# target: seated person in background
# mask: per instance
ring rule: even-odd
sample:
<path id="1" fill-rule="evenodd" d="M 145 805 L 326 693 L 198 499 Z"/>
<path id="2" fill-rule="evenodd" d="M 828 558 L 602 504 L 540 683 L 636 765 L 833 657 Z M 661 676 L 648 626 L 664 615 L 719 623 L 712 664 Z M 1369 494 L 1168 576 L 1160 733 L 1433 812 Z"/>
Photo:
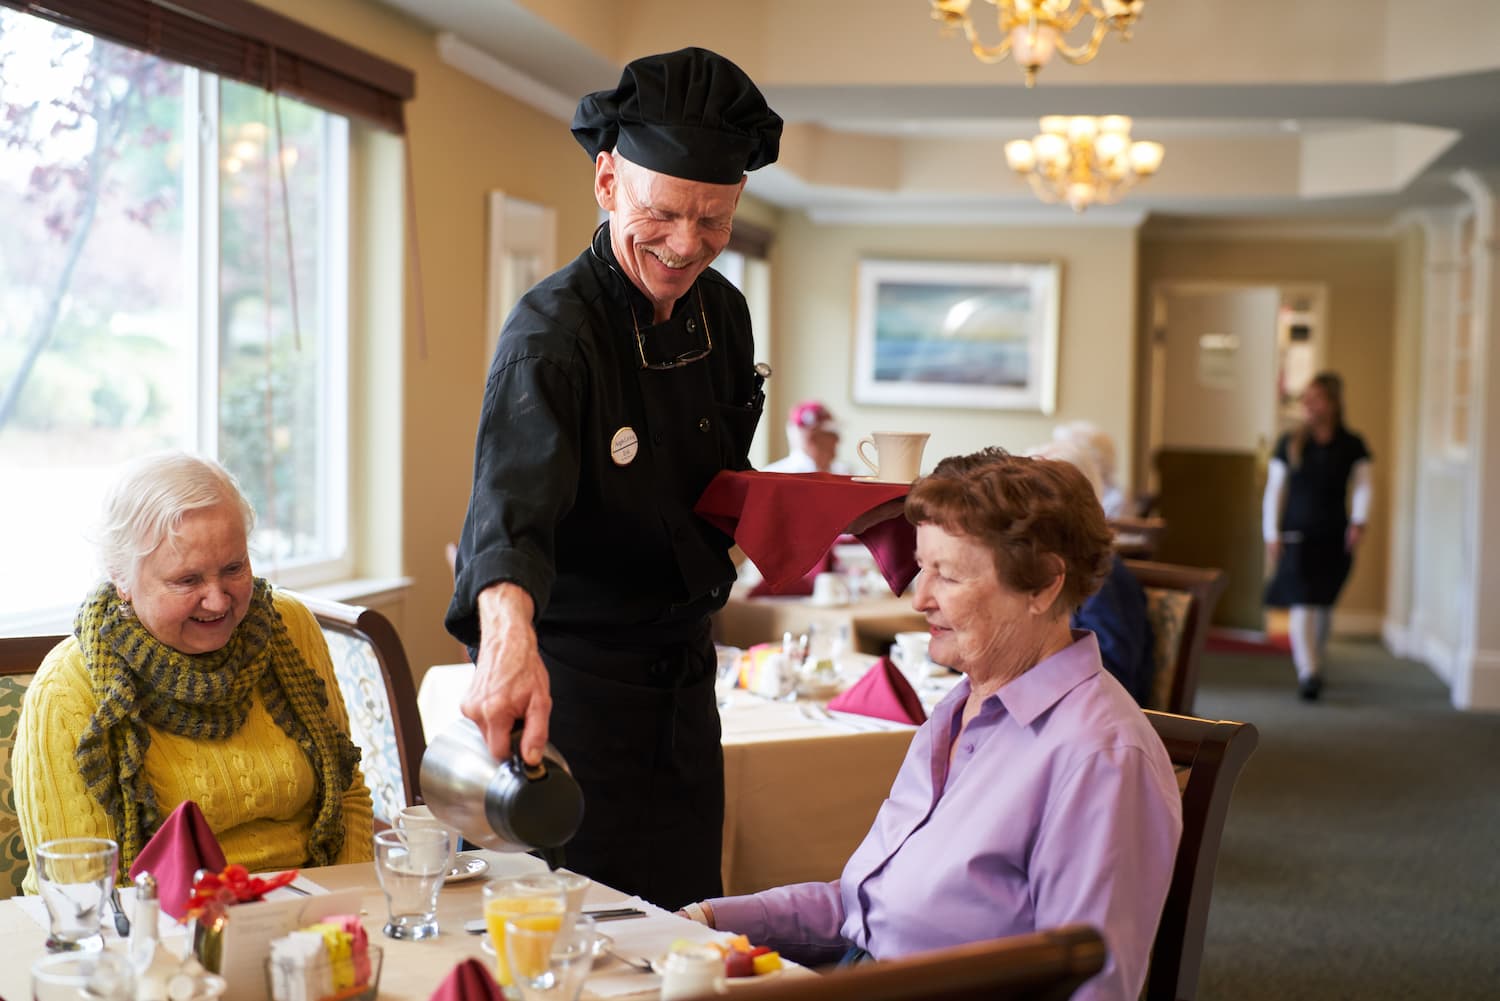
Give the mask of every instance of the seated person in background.
<path id="1" fill-rule="evenodd" d="M 1154 634 L 1150 622 L 1144 589 L 1117 553 L 1113 553 L 1110 570 L 1097 591 L 1086 600 L 1073 615 L 1072 628 L 1088 630 L 1096 635 L 1103 664 L 1141 706 L 1146 707 L 1151 699 L 1156 666 Z M 1077 442 L 1055 440 L 1028 450 L 1026 454 L 1070 463 L 1079 469 L 1089 481 L 1097 496 L 1102 489 L 1091 453 Z"/>
<path id="2" fill-rule="evenodd" d="M 1128 499 L 1120 488 L 1116 478 L 1116 456 L 1114 442 L 1110 435 L 1091 422 L 1079 420 L 1058 425 L 1054 428 L 1053 437 L 1055 441 L 1075 443 L 1088 451 L 1092 456 L 1097 472 L 1100 487 L 1099 495 L 1106 519 L 1112 520 L 1133 515 Z"/>
<path id="3" fill-rule="evenodd" d="M 1080 922 L 1099 928 L 1110 952 L 1105 969 L 1075 994 L 1075 999 L 1133 1001 L 1140 995 L 1182 828 L 1179 791 L 1163 744 L 1128 693 L 1102 668 L 1094 636 L 1069 629 L 1070 614 L 1107 573 L 1111 558 L 1109 529 L 1086 479 L 1070 464 L 987 451 L 944 459 L 930 475 L 917 481 L 906 501 L 906 517 L 916 525 L 919 565 L 912 606 L 926 616 L 932 634 L 930 656 L 966 675 L 918 730 L 874 825 L 835 882 L 793 885 L 690 905 L 683 912 L 722 930 L 738 932 L 804 961 L 884 959 Z"/>
<path id="4" fill-rule="evenodd" d="M 840 432 L 832 413 L 820 402 L 809 400 L 793 406 L 788 414 L 787 433 L 791 453 L 787 456 L 765 467 L 764 471 L 787 473 L 801 473 L 818 472 L 848 475 L 853 469 L 836 458 Z"/>
<path id="5" fill-rule="evenodd" d="M 312 613 L 252 574 L 247 541 L 255 514 L 232 476 L 214 461 L 174 452 L 153 454 L 133 463 L 107 497 L 97 542 L 106 579 L 80 606 L 71 635 L 48 654 L 27 690 L 19 719 L 12 762 L 16 809 L 27 848 L 60 837 L 108 837 L 120 844 L 119 871 L 123 875 L 162 821 L 185 799 L 197 802 L 230 862 L 265 871 L 372 859 L 372 808 L 325 641 Z M 26 875 L 26 891 L 37 892 L 35 868 Z"/>

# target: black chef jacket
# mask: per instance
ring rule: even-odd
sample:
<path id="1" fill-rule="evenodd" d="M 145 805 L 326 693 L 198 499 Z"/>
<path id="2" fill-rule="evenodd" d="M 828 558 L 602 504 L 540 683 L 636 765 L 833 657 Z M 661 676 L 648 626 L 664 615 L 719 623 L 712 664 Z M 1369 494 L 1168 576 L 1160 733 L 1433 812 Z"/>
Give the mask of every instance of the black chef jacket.
<path id="1" fill-rule="evenodd" d="M 569 867 L 668 907 L 717 894 L 723 804 L 722 763 L 707 616 L 726 601 L 735 572 L 727 552 L 733 541 L 691 511 L 717 471 L 748 468 L 748 448 L 761 412 L 748 310 L 742 295 L 715 271 L 706 270 L 664 324 L 651 326 L 652 304 L 618 270 L 603 227 L 588 250 L 527 293 L 506 320 L 490 370 L 476 444 L 474 485 L 460 541 L 455 592 L 445 620 L 449 631 L 472 648 L 478 645 L 477 595 L 495 581 L 513 581 L 535 601 L 538 640 L 552 683 L 551 739 L 567 758 L 586 795 L 584 827 L 566 850 Z M 670 370 L 646 370 L 640 358 L 667 359 L 712 341 L 708 357 Z M 625 441 L 632 431 L 637 444 L 633 458 Z"/>

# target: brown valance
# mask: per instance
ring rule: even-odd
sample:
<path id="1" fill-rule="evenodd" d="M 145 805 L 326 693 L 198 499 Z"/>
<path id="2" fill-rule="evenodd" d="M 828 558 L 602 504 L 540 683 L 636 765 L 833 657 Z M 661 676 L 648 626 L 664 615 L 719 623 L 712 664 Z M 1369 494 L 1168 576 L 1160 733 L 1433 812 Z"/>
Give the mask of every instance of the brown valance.
<path id="1" fill-rule="evenodd" d="M 414 77 L 410 71 L 246 0 L 0 0 L 0 4 L 183 64 L 298 98 L 339 114 L 361 118 L 399 134 L 404 132 L 404 102 L 414 96 Z"/>

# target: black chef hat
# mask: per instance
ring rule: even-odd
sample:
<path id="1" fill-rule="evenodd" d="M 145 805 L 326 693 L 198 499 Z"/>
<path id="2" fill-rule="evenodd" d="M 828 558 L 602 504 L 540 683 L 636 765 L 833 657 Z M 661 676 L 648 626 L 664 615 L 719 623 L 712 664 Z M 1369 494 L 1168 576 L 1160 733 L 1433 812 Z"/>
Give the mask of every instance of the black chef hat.
<path id="1" fill-rule="evenodd" d="M 731 61 L 709 50 L 692 47 L 669 53 L 642 57 L 627 64 L 616 89 L 589 94 L 580 101 L 571 125 L 574 136 L 592 158 L 613 149 L 632 162 L 655 171 L 688 180 L 721 184 L 739 183 L 744 173 L 776 161 L 783 123 L 748 76 Z"/>

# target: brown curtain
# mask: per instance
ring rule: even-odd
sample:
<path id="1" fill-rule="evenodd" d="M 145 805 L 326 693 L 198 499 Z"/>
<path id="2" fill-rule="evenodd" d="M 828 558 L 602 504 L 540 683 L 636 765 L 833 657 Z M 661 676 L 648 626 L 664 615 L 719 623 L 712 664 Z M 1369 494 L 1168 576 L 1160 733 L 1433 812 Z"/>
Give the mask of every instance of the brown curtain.
<path id="1" fill-rule="evenodd" d="M 0 4 L 183 64 L 291 96 L 340 114 L 361 118 L 398 134 L 404 134 L 404 103 L 415 95 L 412 72 L 245 0 L 0 0 Z"/>

